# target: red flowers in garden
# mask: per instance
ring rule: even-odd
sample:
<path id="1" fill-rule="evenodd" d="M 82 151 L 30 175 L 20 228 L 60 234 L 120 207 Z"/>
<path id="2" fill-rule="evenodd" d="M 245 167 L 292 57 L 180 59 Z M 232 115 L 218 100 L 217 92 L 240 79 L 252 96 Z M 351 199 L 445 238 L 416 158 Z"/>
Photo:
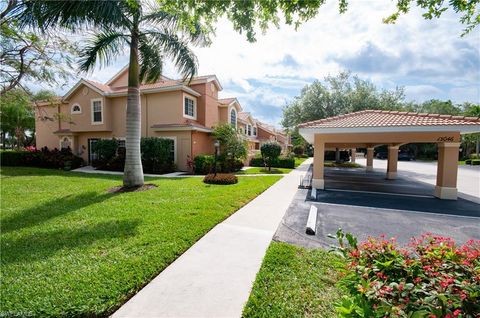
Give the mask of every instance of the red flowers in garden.
<path id="1" fill-rule="evenodd" d="M 339 313 L 344 317 L 443 317 L 476 318 L 480 317 L 480 241 L 471 240 L 461 246 L 456 245 L 452 239 L 427 233 L 418 238 L 414 238 L 408 246 L 400 248 L 394 239 L 376 238 L 370 237 L 364 242 L 357 244 L 356 238 L 339 230 L 336 237 L 340 246 L 334 250 L 347 259 L 344 277 L 340 284 L 347 289 L 349 296 L 344 297 L 337 307 Z"/>

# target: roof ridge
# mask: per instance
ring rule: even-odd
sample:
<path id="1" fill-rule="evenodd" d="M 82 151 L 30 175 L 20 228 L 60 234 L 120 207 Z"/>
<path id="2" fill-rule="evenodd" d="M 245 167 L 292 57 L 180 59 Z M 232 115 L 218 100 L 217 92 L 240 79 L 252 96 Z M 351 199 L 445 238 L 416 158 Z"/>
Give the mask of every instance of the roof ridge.
<path id="1" fill-rule="evenodd" d="M 392 110 L 384 110 L 366 109 L 368 110 L 363 110 L 334 116 L 305 122 L 298 125 L 298 127 L 305 127 L 314 124 L 320 124 L 354 116 L 370 113 L 385 114 L 397 115 L 404 116 L 425 117 L 446 119 L 450 119 L 470 121 L 475 122 L 480 121 L 480 117 L 475 117 L 459 115 L 440 114 L 432 113 L 424 113 L 404 111 Z"/>

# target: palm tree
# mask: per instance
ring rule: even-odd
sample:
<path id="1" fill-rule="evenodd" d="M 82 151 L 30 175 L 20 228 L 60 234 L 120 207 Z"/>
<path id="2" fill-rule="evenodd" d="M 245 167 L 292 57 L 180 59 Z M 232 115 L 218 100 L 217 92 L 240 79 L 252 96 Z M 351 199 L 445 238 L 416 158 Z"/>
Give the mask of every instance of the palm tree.
<path id="1" fill-rule="evenodd" d="M 198 67 L 196 56 L 187 45 L 205 45 L 208 39 L 200 26 L 188 27 L 184 25 L 179 17 L 163 11 L 152 0 L 147 7 L 136 1 L 122 0 L 90 1 L 86 0 L 68 1 L 46 1 L 24 0 L 12 10 L 12 16 L 25 25 L 45 30 L 59 28 L 67 28 L 71 30 L 90 30 L 91 37 L 85 47 L 80 50 L 80 70 L 89 72 L 97 65 L 106 66 L 112 63 L 122 52 L 125 47 L 129 47 L 128 86 L 126 128 L 126 157 L 123 181 L 124 187 L 137 187 L 143 185 L 144 181 L 140 150 L 141 127 L 140 88 L 141 82 L 155 82 L 161 76 L 164 59 L 170 57 L 185 80 L 190 80 L 196 74 Z"/>

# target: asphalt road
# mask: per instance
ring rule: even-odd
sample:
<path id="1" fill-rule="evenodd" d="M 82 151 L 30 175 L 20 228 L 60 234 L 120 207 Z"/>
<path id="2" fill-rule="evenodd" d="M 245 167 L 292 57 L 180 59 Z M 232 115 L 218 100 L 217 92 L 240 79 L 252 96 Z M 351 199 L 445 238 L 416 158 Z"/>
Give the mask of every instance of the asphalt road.
<path id="1" fill-rule="evenodd" d="M 311 199 L 309 190 L 299 189 L 275 234 L 274 240 L 285 242 L 305 247 L 327 247 L 336 242 L 328 238 L 328 234 L 334 234 L 339 227 L 363 240 L 369 236 L 376 236 L 383 234 L 389 237 L 396 237 L 400 244 L 407 244 L 412 237 L 428 232 L 453 238 L 458 243 L 463 243 L 470 239 L 480 239 L 480 204 L 460 198 L 455 201 L 440 200 L 432 196 L 434 185 L 424 182 L 420 182 L 405 176 L 405 172 L 396 180 L 386 180 L 381 170 L 366 173 L 363 169 L 349 169 L 325 168 L 325 191 L 318 191 L 316 199 Z M 312 236 L 305 233 L 309 210 L 312 205 L 317 207 L 317 213 L 316 234 Z"/>

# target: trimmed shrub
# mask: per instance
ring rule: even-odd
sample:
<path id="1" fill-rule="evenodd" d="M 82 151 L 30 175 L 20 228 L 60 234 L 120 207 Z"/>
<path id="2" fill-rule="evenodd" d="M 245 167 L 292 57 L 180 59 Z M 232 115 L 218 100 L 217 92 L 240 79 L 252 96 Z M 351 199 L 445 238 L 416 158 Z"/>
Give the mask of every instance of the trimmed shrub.
<path id="1" fill-rule="evenodd" d="M 141 147 L 143 171 L 146 173 L 161 174 L 167 173 L 175 171 L 175 166 L 171 151 L 173 144 L 173 140 L 164 138 L 150 137 L 143 137 L 141 140 Z M 91 163 L 95 168 L 100 170 L 115 171 L 124 171 L 125 161 L 125 148 L 118 148 L 118 140 L 113 139 L 109 140 L 99 140 L 94 150 L 100 158 Z M 111 156 L 113 152 L 116 153 L 112 158 Z"/>
<path id="2" fill-rule="evenodd" d="M 101 139 L 96 142 L 92 147 L 92 151 L 96 153 L 98 157 L 98 161 L 101 162 L 107 162 L 113 159 L 117 154 L 118 145 L 118 141 L 114 138 L 112 139 Z"/>
<path id="3" fill-rule="evenodd" d="M 295 168 L 295 159 L 293 158 L 279 158 L 273 167 L 280 168 L 291 168 L 291 169 Z"/>
<path id="4" fill-rule="evenodd" d="M 293 150 L 294 154 L 298 156 L 303 155 L 305 151 L 305 148 L 303 146 L 299 145 L 298 145 L 293 148 Z"/>
<path id="5" fill-rule="evenodd" d="M 263 158 L 259 157 L 255 157 L 251 159 L 249 165 L 252 167 L 264 167 L 266 166 L 264 161 Z"/>
<path id="6" fill-rule="evenodd" d="M 0 154 L 0 162 L 2 166 L 22 166 L 25 160 L 25 158 L 26 154 L 31 152 L 23 151 L 1 151 Z"/>
<path id="7" fill-rule="evenodd" d="M 336 235 L 340 247 L 334 250 L 346 260 L 345 275 L 339 283 L 350 293 L 336 304 L 341 317 L 449 317 L 480 317 L 479 273 L 480 263 L 480 241 L 471 240 L 462 246 L 457 246 L 452 239 L 430 234 L 426 234 L 414 239 L 406 248 L 399 248 L 394 238 L 387 240 L 382 237 L 378 238 L 369 237 L 367 241 L 357 244 L 357 239 L 348 233 L 344 234 L 340 229 Z"/>
<path id="8" fill-rule="evenodd" d="M 277 142 L 267 142 L 262 145 L 260 150 L 263 158 L 266 164 L 269 168 L 269 170 L 270 170 L 272 166 L 278 159 L 281 153 L 282 148 L 281 147 Z"/>
<path id="9" fill-rule="evenodd" d="M 194 173 L 197 174 L 207 174 L 213 171 L 214 163 L 214 156 L 212 155 L 199 155 L 194 158 Z"/>
<path id="10" fill-rule="evenodd" d="M 203 182 L 209 184 L 217 184 L 221 185 L 236 184 L 238 181 L 238 179 L 235 175 L 231 174 L 217 173 L 216 176 L 213 174 L 209 174 L 204 177 Z"/>
<path id="11" fill-rule="evenodd" d="M 293 158 L 277 158 L 272 164 L 271 168 L 291 168 L 291 169 L 295 168 L 295 159 Z M 250 161 L 249 165 L 253 167 L 267 167 L 263 158 L 255 157 L 250 160 Z"/>
<path id="12" fill-rule="evenodd" d="M 145 137 L 141 139 L 141 143 L 142 163 L 144 171 L 148 173 L 166 173 L 171 172 L 175 170 L 174 159 L 171 154 L 171 151 L 174 141 L 170 139 L 153 137 Z"/>
<path id="13" fill-rule="evenodd" d="M 221 157 L 221 159 L 219 163 L 220 172 L 227 173 L 235 172 L 241 170 L 242 167 L 243 169 L 243 162 L 239 159 L 234 159 Z"/>
<path id="14" fill-rule="evenodd" d="M 0 157 L 1 165 L 8 166 L 25 166 L 45 168 L 70 170 L 75 169 L 83 165 L 83 159 L 73 154 L 70 148 L 59 150 L 56 148 L 50 151 L 46 146 L 40 150 L 33 149 L 33 151 L 6 151 L 0 152 Z"/>
<path id="15" fill-rule="evenodd" d="M 213 155 L 199 155 L 194 158 L 194 174 L 208 174 L 214 172 L 214 164 L 215 160 Z M 235 159 L 227 158 L 224 156 L 217 156 L 217 172 L 228 173 L 238 171 L 244 167 L 243 162 L 239 159 Z"/>
<path id="16" fill-rule="evenodd" d="M 477 154 L 473 153 L 469 155 L 469 158 L 472 159 L 480 159 L 480 156 L 477 156 Z"/>

